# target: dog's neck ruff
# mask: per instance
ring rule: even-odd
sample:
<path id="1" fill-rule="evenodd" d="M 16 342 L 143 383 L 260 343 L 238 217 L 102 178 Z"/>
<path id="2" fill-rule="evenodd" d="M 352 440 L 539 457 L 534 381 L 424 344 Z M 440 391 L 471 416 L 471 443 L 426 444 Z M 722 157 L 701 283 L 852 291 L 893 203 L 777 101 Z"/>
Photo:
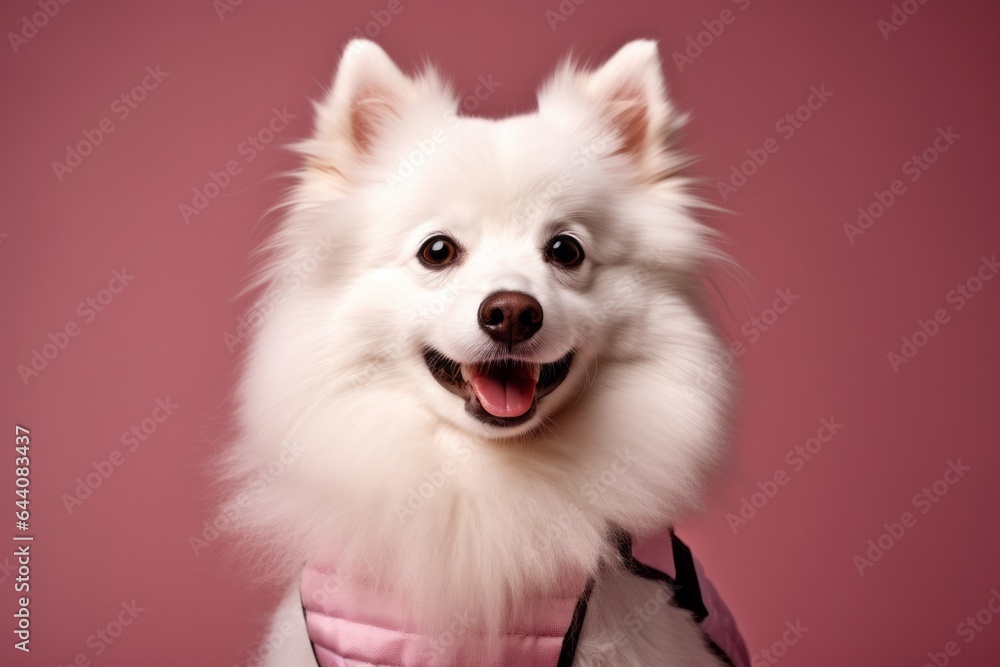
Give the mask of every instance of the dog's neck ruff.
<path id="1" fill-rule="evenodd" d="M 375 588 L 342 577 L 332 570 L 310 565 L 302 574 L 300 592 L 309 636 L 319 667 L 426 667 L 452 665 L 463 667 L 571 667 L 586 613 L 592 582 L 568 582 L 555 594 L 532 601 L 532 618 L 508 621 L 495 652 L 484 656 L 478 647 L 474 615 L 456 616 L 451 627 L 435 637 L 420 633 L 399 602 L 383 597 Z M 670 590 L 673 604 L 691 612 L 705 636 L 707 646 L 725 664 L 735 667 L 750 667 L 747 647 L 735 624 L 734 619 L 686 545 L 670 532 L 632 548 L 631 539 L 623 534 L 616 538 L 625 568 L 634 575 L 663 582 Z"/>

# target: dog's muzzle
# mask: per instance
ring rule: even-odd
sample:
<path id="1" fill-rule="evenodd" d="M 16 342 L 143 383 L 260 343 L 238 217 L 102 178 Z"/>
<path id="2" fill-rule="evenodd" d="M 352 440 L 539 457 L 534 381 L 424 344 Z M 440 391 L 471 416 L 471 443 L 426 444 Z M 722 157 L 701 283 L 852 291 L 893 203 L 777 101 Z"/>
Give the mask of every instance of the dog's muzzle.
<path id="1" fill-rule="evenodd" d="M 462 364 L 447 357 L 432 348 L 424 350 L 424 360 L 430 372 L 443 387 L 465 399 L 466 412 L 487 425 L 502 427 L 516 426 L 529 422 L 534 416 L 539 399 L 556 389 L 567 378 L 574 356 L 573 350 L 555 362 L 541 364 L 511 358 L 479 363 Z"/>

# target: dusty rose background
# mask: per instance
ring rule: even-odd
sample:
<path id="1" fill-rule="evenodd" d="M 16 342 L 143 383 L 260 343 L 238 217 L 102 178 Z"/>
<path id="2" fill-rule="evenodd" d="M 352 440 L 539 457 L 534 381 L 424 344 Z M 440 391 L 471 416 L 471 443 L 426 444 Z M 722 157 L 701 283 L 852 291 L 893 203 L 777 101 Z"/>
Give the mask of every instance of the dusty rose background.
<path id="1" fill-rule="evenodd" d="M 343 40 L 366 28 L 404 65 L 430 55 L 469 93 L 482 75 L 502 83 L 480 108 L 491 115 L 528 110 L 536 84 L 571 47 L 598 59 L 638 35 L 659 38 L 675 100 L 695 115 L 685 145 L 699 156 L 706 196 L 736 213 L 712 217 L 753 281 L 724 288 L 733 306 L 728 325 L 747 376 L 736 469 L 704 518 L 685 531 L 735 610 L 759 665 L 996 665 L 1000 650 L 1000 611 L 997 511 L 1000 281 L 983 261 L 1000 252 L 996 207 L 998 6 L 991 2 L 826 2 L 566 0 L 477 3 L 418 0 L 352 2 L 70 2 L 15 0 L 0 8 L 0 26 L 7 35 L 0 59 L 3 209 L 0 241 L 3 335 L 4 541 L 13 536 L 14 424 L 28 425 L 32 436 L 32 653 L 13 651 L 13 544 L 0 550 L 1 664 L 100 665 L 252 665 L 265 602 L 225 567 L 221 543 L 208 541 L 195 552 L 188 538 L 204 534 L 209 487 L 200 473 L 224 424 L 240 343 L 227 342 L 248 302 L 233 298 L 245 278 L 246 258 L 272 222 L 257 223 L 286 184 L 275 176 L 295 163 L 279 146 L 304 136 L 310 124 L 308 102 L 327 84 Z M 88 498 L 68 511 L 63 497 L 112 455 L 121 464 Z M 228 166 L 236 173 L 188 223 L 178 208 Z M 69 173 L 53 169 L 86 134 L 101 142 Z M 95 635 L 115 622 L 132 601 L 141 611 L 110 645 Z M 271 124 L 276 109 L 295 118 L 273 121 L 277 136 L 258 153 L 240 144 Z M 778 122 L 809 100 L 813 86 L 826 91 L 798 128 Z M 18 369 L 54 339 L 46 368 L 23 381 Z M 860 575 L 858 561 L 880 538 L 889 550 Z M 733 178 L 733 168 L 753 173 L 724 199 L 717 182 Z M 794 451 L 819 435 L 828 441 L 807 461 Z M 882 214 L 857 235 L 858 207 L 877 213 Z M 135 109 L 120 101 L 146 78 Z M 902 537 L 882 536 L 909 511 Z M 927 171 L 906 162 L 929 147 Z M 968 470 L 940 484 L 950 463 Z"/>

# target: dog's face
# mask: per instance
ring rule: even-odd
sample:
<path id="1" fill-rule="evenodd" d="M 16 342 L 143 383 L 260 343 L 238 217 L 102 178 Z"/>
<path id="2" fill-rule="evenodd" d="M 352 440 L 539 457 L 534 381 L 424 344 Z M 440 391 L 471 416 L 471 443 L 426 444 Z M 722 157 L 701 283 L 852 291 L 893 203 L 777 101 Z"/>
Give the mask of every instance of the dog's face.
<path id="1" fill-rule="evenodd" d="M 494 438 L 529 432 L 551 417 L 563 399 L 577 391 L 595 357 L 607 345 L 593 319 L 609 306 L 601 287 L 630 244 L 615 228 L 614 190 L 623 180 L 599 162 L 601 152 L 612 150 L 614 138 L 586 136 L 548 123 L 537 116 L 496 123 L 455 118 L 419 173 L 374 195 L 372 203 L 406 212 L 404 228 L 386 235 L 398 244 L 399 263 L 391 270 L 393 287 L 409 303 L 423 305 L 422 316 L 414 317 L 406 306 L 392 310 L 399 331 L 408 331 L 408 355 L 399 360 L 414 373 L 409 386 L 428 398 L 427 407 L 462 428 Z"/>
<path id="2" fill-rule="evenodd" d="M 650 321 L 662 282 L 670 279 L 680 292 L 707 250 L 703 229 L 686 214 L 687 199 L 672 176 L 680 160 L 667 148 L 679 119 L 666 100 L 657 51 L 651 42 L 632 42 L 595 73 L 579 73 L 566 65 L 539 96 L 539 112 L 496 121 L 458 116 L 458 103 L 432 71 L 416 79 L 404 75 L 375 44 L 358 41 L 347 48 L 328 99 L 318 106 L 317 134 L 304 147 L 309 166 L 296 200 L 299 228 L 286 233 L 302 239 L 329 239 L 337 248 L 329 262 L 332 286 L 310 294 L 325 301 L 311 308 L 338 313 L 321 354 L 354 393 L 384 400 L 383 388 L 407 392 L 429 412 L 463 430 L 489 438 L 523 436 L 552 421 L 562 405 L 585 390 L 601 359 L 627 359 L 649 343 Z"/>

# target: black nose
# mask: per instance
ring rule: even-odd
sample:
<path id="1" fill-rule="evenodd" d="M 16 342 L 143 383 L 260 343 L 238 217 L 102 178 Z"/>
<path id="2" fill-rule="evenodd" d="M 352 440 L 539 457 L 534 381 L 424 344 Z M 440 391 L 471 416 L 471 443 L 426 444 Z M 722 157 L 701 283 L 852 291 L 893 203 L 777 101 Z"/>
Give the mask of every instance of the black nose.
<path id="1" fill-rule="evenodd" d="M 481 304 L 478 315 L 480 327 L 494 339 L 509 346 L 530 339 L 542 327 L 543 313 L 540 303 L 533 297 L 524 292 L 496 292 L 488 297 Z"/>

